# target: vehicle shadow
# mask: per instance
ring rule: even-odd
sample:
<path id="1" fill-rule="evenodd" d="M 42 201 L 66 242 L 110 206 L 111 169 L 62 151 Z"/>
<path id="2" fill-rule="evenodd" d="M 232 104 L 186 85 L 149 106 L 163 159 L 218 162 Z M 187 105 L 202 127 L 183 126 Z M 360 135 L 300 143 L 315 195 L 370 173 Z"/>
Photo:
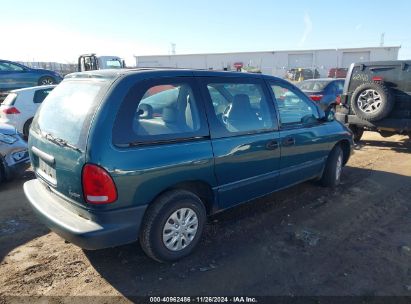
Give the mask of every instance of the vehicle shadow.
<path id="1" fill-rule="evenodd" d="M 410 153 L 411 151 L 411 139 L 405 138 L 397 141 L 379 140 L 360 140 L 356 146 L 356 149 L 360 149 L 364 147 L 377 147 L 386 150 L 392 150 L 396 152 L 403 153 Z"/>
<path id="2" fill-rule="evenodd" d="M 34 174 L 30 171 L 26 171 L 24 175 L 11 181 L 0 183 L 0 261 L 2 261 L 7 254 L 17 247 L 43 235 L 47 234 L 49 230 L 37 220 L 24 194 L 23 185 L 25 181 L 35 178 Z"/>
<path id="3" fill-rule="evenodd" d="M 98 273 L 121 294 L 134 301 L 136 296 L 207 295 L 294 295 L 349 294 L 368 294 L 369 290 L 380 288 L 365 280 L 370 274 L 360 272 L 359 276 L 348 277 L 342 268 L 353 269 L 360 268 L 364 272 L 380 269 L 381 280 L 384 282 L 383 268 L 393 266 L 385 262 L 386 266 L 370 266 L 369 259 L 379 260 L 386 259 L 386 252 L 380 253 L 370 249 L 370 256 L 359 250 L 357 242 L 350 247 L 347 235 L 358 233 L 353 222 L 358 220 L 358 229 L 370 233 L 369 227 L 380 227 L 374 223 L 367 227 L 367 219 L 357 218 L 361 208 L 373 208 L 376 201 L 381 199 L 384 186 L 375 187 L 380 183 L 384 185 L 385 181 L 389 181 L 388 186 L 406 184 L 411 185 L 411 177 L 386 172 L 352 167 L 347 167 L 343 174 L 344 183 L 337 189 L 323 188 L 312 182 L 307 182 L 223 212 L 210 218 L 206 227 L 203 239 L 193 254 L 175 263 L 165 264 L 158 263 L 148 258 L 137 243 L 109 249 L 94 251 L 84 251 L 87 258 Z M 367 183 L 376 189 L 369 199 L 366 193 L 362 194 L 364 203 L 360 205 L 355 197 L 359 193 L 358 186 Z M 305 238 L 298 237 L 301 226 L 308 229 Z M 395 240 L 395 231 L 391 231 L 391 240 Z M 348 229 L 338 228 L 346 224 Z M 407 237 L 411 237 L 410 229 Z"/>

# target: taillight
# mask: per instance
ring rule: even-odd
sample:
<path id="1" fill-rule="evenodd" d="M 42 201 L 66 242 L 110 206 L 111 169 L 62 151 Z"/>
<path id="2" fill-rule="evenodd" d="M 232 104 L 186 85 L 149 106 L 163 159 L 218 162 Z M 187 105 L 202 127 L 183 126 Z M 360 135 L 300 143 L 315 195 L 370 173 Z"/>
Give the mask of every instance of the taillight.
<path id="1" fill-rule="evenodd" d="M 82 180 L 84 197 L 87 202 L 91 204 L 106 204 L 115 202 L 117 199 L 117 192 L 116 187 L 113 180 L 109 174 L 106 170 L 96 165 L 92 164 L 87 164 L 83 167 L 82 176 Z"/>
<path id="2" fill-rule="evenodd" d="M 7 107 L 9 108 L 4 108 L 3 111 L 3 113 L 8 114 L 20 114 L 20 111 L 15 107 Z"/>
<path id="3" fill-rule="evenodd" d="M 316 101 L 321 101 L 321 100 L 323 97 L 323 95 L 310 95 L 311 100 Z"/>
<path id="4" fill-rule="evenodd" d="M 372 81 L 377 82 L 382 82 L 383 80 L 383 78 L 379 76 L 374 76 L 373 78 L 372 76 Z"/>
<path id="5" fill-rule="evenodd" d="M 338 95 L 336 98 L 335 103 L 338 105 L 342 104 L 341 103 L 341 96 Z"/>

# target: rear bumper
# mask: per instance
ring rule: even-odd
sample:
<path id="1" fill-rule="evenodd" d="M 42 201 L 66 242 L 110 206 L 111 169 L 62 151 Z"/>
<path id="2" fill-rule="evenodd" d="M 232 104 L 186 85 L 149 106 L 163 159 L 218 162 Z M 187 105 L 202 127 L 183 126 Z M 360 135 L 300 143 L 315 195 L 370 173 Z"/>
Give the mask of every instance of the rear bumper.
<path id="1" fill-rule="evenodd" d="M 29 181 L 24 184 L 24 192 L 34 210 L 42 222 L 61 237 L 82 248 L 92 250 L 113 247 L 137 241 L 140 227 L 146 207 L 142 206 L 117 210 L 112 210 L 95 212 L 88 211 L 93 220 L 80 216 L 74 207 L 70 208 L 68 202 L 54 193 L 39 181 L 35 179 Z"/>
<path id="2" fill-rule="evenodd" d="M 354 125 L 371 129 L 378 130 L 390 131 L 395 132 L 402 133 L 411 131 L 411 119 L 393 119 L 387 118 L 379 121 L 373 122 L 366 121 L 359 118 L 355 115 L 346 114 L 337 112 L 335 115 L 336 119 L 342 123 L 347 125 Z"/>

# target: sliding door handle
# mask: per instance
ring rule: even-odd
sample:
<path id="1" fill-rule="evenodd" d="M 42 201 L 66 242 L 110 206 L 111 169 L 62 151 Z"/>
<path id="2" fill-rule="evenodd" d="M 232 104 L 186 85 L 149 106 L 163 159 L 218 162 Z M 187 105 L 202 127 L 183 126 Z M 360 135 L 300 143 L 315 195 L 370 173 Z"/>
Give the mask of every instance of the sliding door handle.
<path id="1" fill-rule="evenodd" d="M 288 137 L 284 139 L 283 142 L 283 146 L 290 146 L 295 144 L 295 138 L 289 137 Z"/>

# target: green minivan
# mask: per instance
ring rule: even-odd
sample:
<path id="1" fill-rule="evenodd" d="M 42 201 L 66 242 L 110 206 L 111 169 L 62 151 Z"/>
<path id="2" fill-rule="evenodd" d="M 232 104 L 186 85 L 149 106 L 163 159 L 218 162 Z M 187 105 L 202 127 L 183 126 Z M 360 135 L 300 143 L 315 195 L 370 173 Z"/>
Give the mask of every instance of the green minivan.
<path id="1" fill-rule="evenodd" d="M 117 246 L 139 240 L 147 255 L 158 261 L 171 261 L 179 259 L 193 251 L 201 236 L 207 216 L 217 212 L 308 180 L 317 180 L 324 185 L 334 187 L 340 182 L 341 172 L 352 151 L 352 132 L 333 118 L 333 111 L 322 111 L 303 93 L 292 84 L 279 78 L 257 74 L 188 70 L 152 69 L 106 70 L 70 74 L 48 96 L 35 116 L 30 130 L 29 149 L 33 169 L 37 178 L 24 183 L 24 191 L 33 208 L 47 226 L 65 239 L 85 249 L 98 249 Z"/>

